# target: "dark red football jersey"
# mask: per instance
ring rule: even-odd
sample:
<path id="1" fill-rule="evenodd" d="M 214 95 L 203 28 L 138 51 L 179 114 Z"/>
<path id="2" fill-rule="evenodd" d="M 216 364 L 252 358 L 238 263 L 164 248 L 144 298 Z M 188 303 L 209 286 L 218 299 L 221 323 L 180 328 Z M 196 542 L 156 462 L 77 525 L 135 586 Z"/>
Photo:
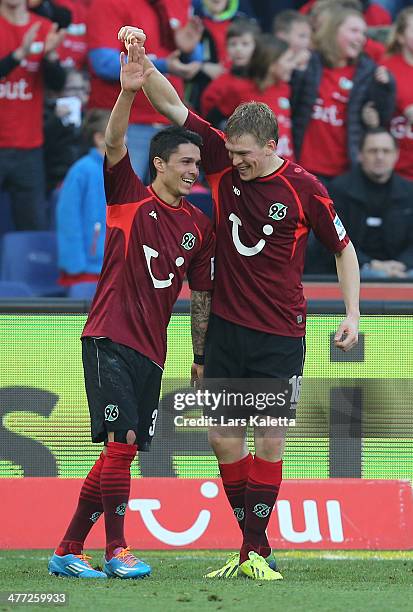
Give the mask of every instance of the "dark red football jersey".
<path id="1" fill-rule="evenodd" d="M 202 163 L 212 190 L 215 207 L 217 244 L 216 248 L 215 285 L 211 311 L 225 319 L 252 329 L 285 336 L 301 337 L 305 332 L 306 305 L 301 280 L 303 271 L 308 234 L 311 228 L 323 244 L 333 253 L 341 252 L 350 241 L 325 188 L 315 177 L 296 164 L 287 160 L 271 175 L 250 181 L 242 181 L 236 169 L 232 167 L 225 145 L 224 134 L 190 111 L 184 127 L 200 134 L 203 138 Z"/>
<path id="2" fill-rule="evenodd" d="M 186 275 L 191 290 L 206 291 L 212 290 L 212 278 L 215 236 L 210 221 L 201 211 L 182 198 L 179 207 L 174 207 L 161 200 L 150 187 L 145 187 L 132 170 L 128 153 L 124 158 L 113 167 L 104 169 L 107 204 L 107 229 L 103 267 L 97 289 L 82 336 L 105 336 L 116 342 L 134 348 L 163 368 L 166 352 L 167 325 Z"/>

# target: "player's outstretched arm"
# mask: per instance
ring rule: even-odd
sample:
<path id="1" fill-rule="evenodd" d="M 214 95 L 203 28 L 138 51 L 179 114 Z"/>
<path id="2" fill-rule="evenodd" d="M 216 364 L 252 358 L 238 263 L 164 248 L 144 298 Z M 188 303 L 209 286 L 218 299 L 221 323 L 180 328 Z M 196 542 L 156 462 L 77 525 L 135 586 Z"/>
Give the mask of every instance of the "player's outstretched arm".
<path id="1" fill-rule="evenodd" d="M 157 70 L 149 59 L 145 56 L 144 68 L 151 71 L 143 86 L 143 90 L 146 96 L 154 108 L 176 125 L 183 126 L 186 120 L 189 111 L 182 101 L 174 88 L 167 78 L 165 77 Z M 144 44 L 140 42 L 146 39 L 144 32 L 139 28 L 129 26 L 125 26 L 118 32 L 118 38 L 125 43 L 126 49 L 131 44 Z"/>
<path id="2" fill-rule="evenodd" d="M 203 377 L 203 363 L 196 363 L 196 361 L 203 361 L 205 346 L 205 341 L 211 305 L 211 291 L 193 291 L 191 293 L 191 327 L 192 341 L 194 356 L 194 362 L 191 371 L 191 384 Z"/>
<path id="3" fill-rule="evenodd" d="M 341 253 L 336 254 L 336 265 L 339 282 L 346 308 L 346 318 L 342 321 L 335 335 L 335 345 L 343 351 L 347 351 L 357 344 L 358 340 L 358 331 L 360 314 L 359 307 L 360 281 L 359 265 L 356 253 L 353 244 L 350 242 Z"/>
<path id="4" fill-rule="evenodd" d="M 128 46 L 128 61 L 122 51 L 120 56 L 121 68 L 120 75 L 121 91 L 113 108 L 108 124 L 105 135 L 106 154 L 109 167 L 119 162 L 126 155 L 125 137 L 128 125 L 131 108 L 136 94 L 142 87 L 151 72 L 153 68 L 144 66 L 145 52 L 143 46 L 134 43 Z"/>

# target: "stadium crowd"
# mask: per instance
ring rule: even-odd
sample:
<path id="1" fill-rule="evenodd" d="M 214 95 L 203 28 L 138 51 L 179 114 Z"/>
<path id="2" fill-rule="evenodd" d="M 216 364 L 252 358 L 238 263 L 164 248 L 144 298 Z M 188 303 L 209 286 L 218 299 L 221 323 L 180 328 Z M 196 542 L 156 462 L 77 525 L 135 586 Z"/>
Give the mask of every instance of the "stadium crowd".
<path id="1" fill-rule="evenodd" d="M 362 278 L 413 278 L 413 0 L 327 0 L 259 2 L 252 0 L 33 0 L 0 0 L 0 235 L 10 231 L 45 231 L 56 232 L 61 291 L 73 297 L 92 296 L 102 263 L 105 234 L 105 202 L 102 167 L 105 127 L 119 91 L 119 54 L 122 48 L 116 33 L 125 24 L 143 26 L 147 35 L 146 51 L 158 70 L 167 75 L 186 104 L 220 130 L 239 103 L 254 100 L 267 103 L 277 116 L 279 125 L 278 155 L 295 161 L 320 178 L 331 194 L 358 253 Z M 127 134 L 127 144 L 134 171 L 149 182 L 148 153 L 150 140 L 167 122 L 154 110 L 142 92 L 137 93 Z M 333 273 L 334 261 L 311 236 L 306 267 L 307 274 Z M 193 190 L 192 201 L 211 214 L 210 194 L 202 177 Z"/>

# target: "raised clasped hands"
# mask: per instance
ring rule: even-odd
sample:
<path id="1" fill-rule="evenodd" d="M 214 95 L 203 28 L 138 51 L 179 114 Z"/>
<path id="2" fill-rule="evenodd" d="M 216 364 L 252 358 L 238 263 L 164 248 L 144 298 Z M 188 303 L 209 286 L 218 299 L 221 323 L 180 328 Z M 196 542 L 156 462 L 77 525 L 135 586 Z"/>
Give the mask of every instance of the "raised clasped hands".
<path id="1" fill-rule="evenodd" d="M 137 27 L 131 26 L 123 26 L 118 33 L 118 39 L 124 43 L 127 51 L 130 44 L 136 44 L 141 47 L 143 47 L 146 40 L 146 36 L 143 30 Z"/>

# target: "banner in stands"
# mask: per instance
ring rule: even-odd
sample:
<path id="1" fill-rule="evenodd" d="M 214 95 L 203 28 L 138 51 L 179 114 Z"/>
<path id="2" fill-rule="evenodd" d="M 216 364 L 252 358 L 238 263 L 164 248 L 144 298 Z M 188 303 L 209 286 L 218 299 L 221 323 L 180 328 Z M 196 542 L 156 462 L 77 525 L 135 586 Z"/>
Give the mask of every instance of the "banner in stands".
<path id="1" fill-rule="evenodd" d="M 268 529 L 270 543 L 274 549 L 413 549 L 413 506 L 411 485 L 408 481 L 345 479 L 322 480 L 288 480 L 283 482 L 279 498 Z M 126 521 L 127 542 L 136 549 L 166 549 L 183 547 L 194 549 L 237 549 L 240 544 L 240 535 L 219 480 L 155 478 L 133 479 Z M 25 478 L 0 480 L 0 519 L 1 525 L 0 548 L 28 548 L 54 548 L 60 540 L 75 507 L 82 481 L 78 479 Z M 101 517 L 86 541 L 86 549 L 104 548 L 103 518 Z"/>

